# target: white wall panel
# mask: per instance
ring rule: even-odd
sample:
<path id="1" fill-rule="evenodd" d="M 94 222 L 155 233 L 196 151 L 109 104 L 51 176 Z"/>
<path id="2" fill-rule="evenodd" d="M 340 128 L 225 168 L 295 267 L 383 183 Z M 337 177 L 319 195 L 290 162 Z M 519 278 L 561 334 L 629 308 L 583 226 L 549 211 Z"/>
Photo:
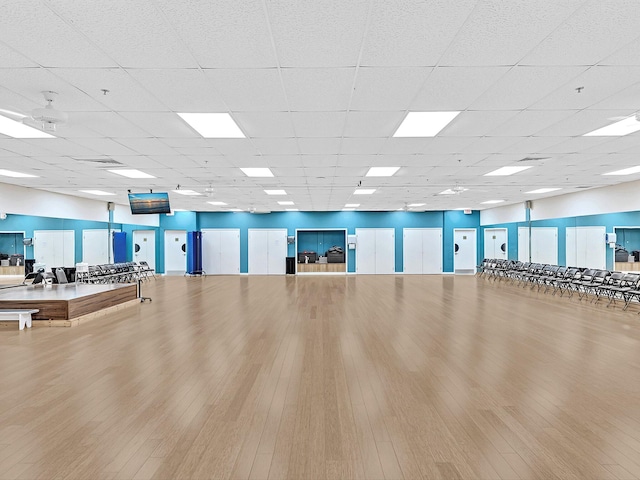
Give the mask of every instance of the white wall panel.
<path id="1" fill-rule="evenodd" d="M 34 257 L 37 263 L 45 263 L 47 271 L 59 267 L 75 267 L 75 232 L 72 230 L 34 230 Z"/>
<path id="2" fill-rule="evenodd" d="M 227 275 L 240 273 L 240 229 L 202 229 L 203 237 L 203 269 L 207 275 L 214 275 L 223 274 Z"/>

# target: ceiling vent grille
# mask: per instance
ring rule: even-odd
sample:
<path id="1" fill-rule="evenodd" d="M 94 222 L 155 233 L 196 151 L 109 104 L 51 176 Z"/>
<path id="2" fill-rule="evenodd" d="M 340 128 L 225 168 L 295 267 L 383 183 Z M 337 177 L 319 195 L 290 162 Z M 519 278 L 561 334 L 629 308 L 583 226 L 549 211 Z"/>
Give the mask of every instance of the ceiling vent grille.
<path id="1" fill-rule="evenodd" d="M 123 165 L 122 163 L 110 158 L 74 158 L 75 161 L 86 163 L 94 164 L 100 166 L 106 166 Z"/>

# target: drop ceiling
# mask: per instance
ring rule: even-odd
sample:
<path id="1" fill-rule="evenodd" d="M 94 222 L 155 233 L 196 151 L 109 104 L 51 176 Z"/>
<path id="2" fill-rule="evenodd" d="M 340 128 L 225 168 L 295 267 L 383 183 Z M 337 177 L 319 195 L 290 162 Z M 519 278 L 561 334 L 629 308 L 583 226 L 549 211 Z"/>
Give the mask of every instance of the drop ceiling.
<path id="1" fill-rule="evenodd" d="M 277 201 L 292 201 L 302 211 L 334 211 L 356 202 L 359 210 L 395 210 L 413 203 L 425 203 L 420 209 L 488 208 L 482 202 L 501 198 L 505 205 L 638 179 L 640 174 L 624 177 L 601 174 L 640 164 L 640 133 L 619 137 L 583 137 L 587 133 L 640 111 L 640 11 L 636 0 L 547 0 L 534 2 L 377 0 L 206 1 L 202 0 L 116 0 L 103 4 L 54 0 L 1 2 L 0 7 L 0 109 L 26 113 L 44 105 L 42 90 L 58 91 L 55 107 L 68 113 L 69 123 L 58 126 L 54 139 L 15 139 L 0 135 L 0 168 L 32 174 L 38 178 L 0 178 L 0 182 L 95 199 L 79 190 L 102 190 L 117 194 L 103 199 L 126 205 L 128 191 L 172 191 L 178 186 L 202 193 L 201 197 L 170 194 L 173 208 L 202 211 L 220 211 L 233 208 L 278 211 L 288 209 Z M 204 139 L 179 118 L 177 112 L 228 112 L 248 138 Z M 395 131 L 409 111 L 461 111 L 435 138 L 392 138 Z M 139 169 L 157 178 L 133 181 L 107 171 L 118 167 Z M 502 166 L 533 166 L 511 177 L 483 176 Z M 240 167 L 268 167 L 273 178 L 249 178 L 240 171 Z M 370 167 L 401 167 L 393 177 L 365 177 Z M 525 194 L 539 188 L 561 188 L 548 194 Z M 268 196 L 264 190 L 285 189 L 287 196 Z M 372 195 L 353 195 L 356 188 L 376 189 Z M 438 195 L 449 188 L 459 194 Z"/>

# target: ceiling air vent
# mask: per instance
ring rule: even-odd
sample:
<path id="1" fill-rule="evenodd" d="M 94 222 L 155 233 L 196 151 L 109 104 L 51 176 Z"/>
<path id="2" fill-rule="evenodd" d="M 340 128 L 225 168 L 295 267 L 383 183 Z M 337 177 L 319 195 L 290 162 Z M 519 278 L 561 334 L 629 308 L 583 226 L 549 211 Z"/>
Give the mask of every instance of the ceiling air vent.
<path id="1" fill-rule="evenodd" d="M 112 166 L 123 165 L 122 163 L 110 158 L 74 158 L 74 160 L 80 162 L 93 164 L 99 166 Z"/>
<path id="2" fill-rule="evenodd" d="M 551 157 L 526 157 L 524 158 L 519 160 L 515 163 L 526 162 L 538 162 L 546 160 L 550 158 Z"/>

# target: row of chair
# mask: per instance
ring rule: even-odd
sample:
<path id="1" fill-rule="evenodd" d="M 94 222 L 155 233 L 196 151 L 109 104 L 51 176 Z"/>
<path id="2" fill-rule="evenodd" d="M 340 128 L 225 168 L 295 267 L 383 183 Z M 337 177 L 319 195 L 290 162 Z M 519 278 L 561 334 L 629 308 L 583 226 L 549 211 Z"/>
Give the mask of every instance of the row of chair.
<path id="1" fill-rule="evenodd" d="M 92 283 L 96 284 L 119 283 L 129 283 L 147 279 L 155 276 L 154 270 L 149 266 L 147 262 L 142 261 L 138 263 L 128 262 L 88 266 L 88 271 L 83 272 L 77 271 L 75 280 L 79 283 Z"/>
<path id="2" fill-rule="evenodd" d="M 495 281 L 505 281 L 518 286 L 534 288 L 562 296 L 566 293 L 570 297 L 577 293 L 579 300 L 590 298 L 591 302 L 595 304 L 602 298 L 608 299 L 607 307 L 616 304 L 617 300 L 624 301 L 623 311 L 627 309 L 632 302 L 640 302 L 640 272 L 633 272 L 627 273 L 602 269 L 595 269 L 571 267 L 500 259 L 484 259 L 478 269 L 477 275 Z"/>

